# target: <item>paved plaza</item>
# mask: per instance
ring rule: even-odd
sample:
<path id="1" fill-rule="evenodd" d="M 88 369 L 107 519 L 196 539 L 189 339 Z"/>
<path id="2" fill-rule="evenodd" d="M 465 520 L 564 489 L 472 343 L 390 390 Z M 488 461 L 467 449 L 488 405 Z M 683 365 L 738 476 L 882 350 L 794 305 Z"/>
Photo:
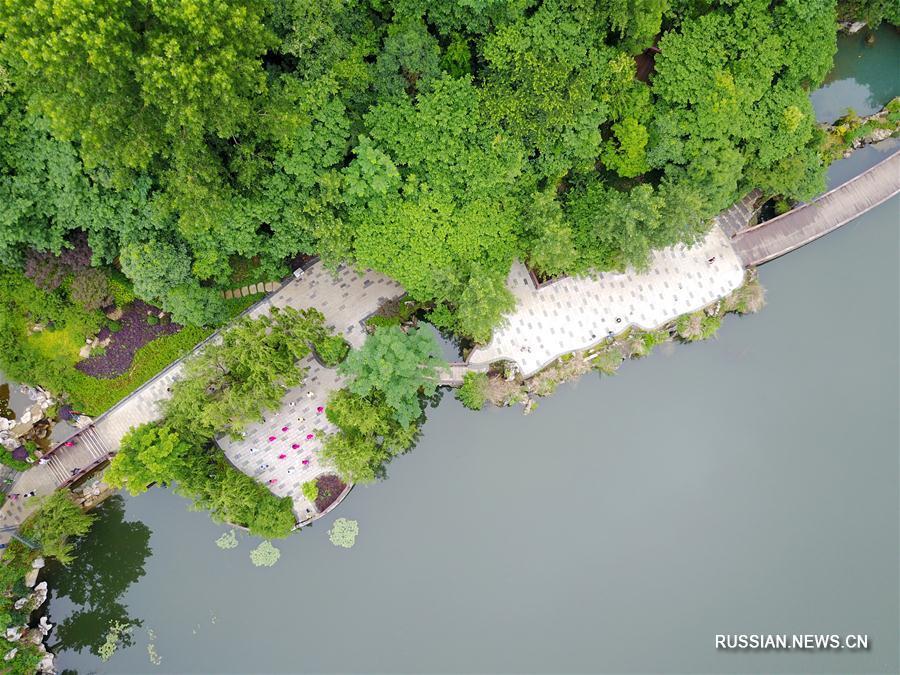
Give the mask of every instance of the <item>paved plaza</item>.
<path id="1" fill-rule="evenodd" d="M 309 370 L 303 385 L 288 391 L 279 410 L 264 412 L 265 421 L 249 426 L 243 438 L 236 440 L 226 437 L 217 440 L 229 460 L 239 469 L 264 484 L 277 496 L 289 496 L 293 499 L 295 512 L 301 522 L 313 516 L 316 510 L 302 494 L 301 484 L 327 473 L 333 473 L 333 469 L 321 463 L 319 457 L 323 436 L 336 430 L 325 417 L 324 407 L 331 392 L 342 387 L 344 382 L 334 369 L 323 367 L 311 355 L 301 364 Z M 273 307 L 316 308 L 325 315 L 327 325 L 358 349 L 365 340 L 364 322 L 384 301 L 402 296 L 405 291 L 396 281 L 370 271 L 360 275 L 346 267 L 340 268 L 336 277 L 318 262 L 300 278 L 285 285 L 264 304 L 256 307 L 249 314 L 255 318 L 267 312 Z"/>
<path id="2" fill-rule="evenodd" d="M 703 241 L 691 248 L 681 245 L 654 252 L 646 272 L 606 273 L 583 277 L 567 277 L 537 290 L 524 264 L 514 262 L 507 282 L 517 300 L 516 311 L 507 316 L 506 324 L 495 330 L 490 344 L 472 351 L 469 358 L 469 365 L 480 366 L 499 360 L 515 361 L 524 376 L 530 376 L 563 354 L 588 348 L 612 334 L 619 334 L 631 325 L 646 329 L 655 329 L 682 314 L 695 311 L 728 294 L 743 283 L 744 267 L 719 227 L 715 225 Z"/>

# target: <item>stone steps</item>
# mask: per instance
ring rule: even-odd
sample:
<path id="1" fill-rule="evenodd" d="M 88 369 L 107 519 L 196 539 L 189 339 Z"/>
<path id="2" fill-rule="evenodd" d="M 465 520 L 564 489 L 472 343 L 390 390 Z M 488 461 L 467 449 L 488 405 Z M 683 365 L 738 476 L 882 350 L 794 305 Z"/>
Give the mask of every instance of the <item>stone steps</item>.
<path id="1" fill-rule="evenodd" d="M 225 290 L 221 295 L 226 299 L 231 299 L 240 298 L 260 293 L 271 293 L 277 290 L 281 287 L 281 283 L 277 281 L 271 281 L 252 284 L 236 289 Z"/>

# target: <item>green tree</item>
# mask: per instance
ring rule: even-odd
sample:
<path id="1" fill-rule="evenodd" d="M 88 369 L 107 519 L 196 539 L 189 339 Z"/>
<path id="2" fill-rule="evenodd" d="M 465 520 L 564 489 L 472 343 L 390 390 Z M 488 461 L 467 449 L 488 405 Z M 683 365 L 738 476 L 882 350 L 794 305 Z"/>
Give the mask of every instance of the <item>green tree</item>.
<path id="1" fill-rule="evenodd" d="M 401 424 L 408 425 L 421 416 L 420 396 L 432 396 L 438 385 L 437 370 L 447 365 L 439 356 L 440 351 L 432 333 L 421 329 L 412 329 L 406 332 L 395 326 L 378 327 L 374 333 L 369 336 L 361 349 L 352 351 L 339 367 L 339 372 L 351 379 L 347 387 L 352 393 L 365 397 L 375 391 L 382 392 L 385 401 Z"/>
<path id="2" fill-rule="evenodd" d="M 486 392 L 488 385 L 488 377 L 486 373 L 474 372 L 467 372 L 464 377 L 462 385 L 457 390 L 455 395 L 458 400 L 466 407 L 473 410 L 479 410 L 483 407 L 486 400 Z"/>
<path id="3" fill-rule="evenodd" d="M 222 333 L 221 343 L 209 345 L 185 363 L 185 376 L 173 385 L 171 398 L 164 403 L 163 410 L 168 421 L 181 435 L 209 439 L 223 433 L 238 434 L 251 422 L 259 418 L 263 410 L 277 407 L 286 389 L 302 383 L 306 371 L 298 363 L 309 354 L 311 345 L 327 337 L 323 316 L 314 309 L 273 308 L 271 315 L 254 319 L 243 317 Z"/>
<path id="4" fill-rule="evenodd" d="M 485 270 L 473 273 L 460 296 L 456 317 L 458 332 L 480 343 L 489 341 L 494 328 L 501 324 L 504 315 L 515 309 L 515 299 L 506 284 L 506 275 Z"/>
<path id="5" fill-rule="evenodd" d="M 421 19 L 412 18 L 396 20 L 389 25 L 382 49 L 375 65 L 375 85 L 380 96 L 385 99 L 406 93 L 414 94 L 417 90 L 424 89 L 440 72 L 440 48 L 437 42 Z"/>
<path id="6" fill-rule="evenodd" d="M 188 466 L 185 458 L 192 450 L 191 445 L 183 440 L 177 433 L 165 426 L 153 424 L 145 424 L 130 430 L 122 439 L 118 453 L 114 456 L 105 475 L 105 481 L 114 488 L 127 488 L 131 495 L 143 494 L 152 483 L 166 483 L 184 478 Z"/>
<path id="7" fill-rule="evenodd" d="M 261 22 L 264 4 L 253 0 L 219 0 L 212 2 L 166 0 L 150 4 L 136 0 L 70 0 L 36 4 L 23 0 L 9 0 L 0 5 L 0 31 L 4 36 L 2 52 L 16 75 L 34 95 L 37 106 L 51 121 L 57 138 L 79 140 L 82 155 L 90 165 L 105 164 L 114 167 L 145 168 L 153 158 L 178 146 L 200 142 L 206 136 L 223 139 L 236 135 L 252 113 L 251 99 L 265 91 L 265 77 L 259 59 L 271 39 Z"/>
<path id="8" fill-rule="evenodd" d="M 328 436 L 323 443 L 322 456 L 332 463 L 344 481 L 350 483 L 369 483 L 384 475 L 386 465 L 392 457 L 409 449 L 414 441 L 417 429 L 414 423 L 404 424 L 399 421 L 393 408 L 386 403 L 384 394 L 375 390 L 366 397 L 346 389 L 341 389 L 332 394 L 326 407 L 326 414 L 329 420 L 338 427 L 339 431 Z"/>
<path id="9" fill-rule="evenodd" d="M 871 30 L 876 29 L 884 20 L 895 26 L 900 26 L 900 6 L 893 0 L 838 0 L 838 13 L 843 20 L 858 21 L 866 22 Z"/>
<path id="10" fill-rule="evenodd" d="M 648 168 L 645 151 L 649 136 L 647 130 L 633 118 L 628 117 L 612 126 L 612 131 L 616 144 L 607 143 L 604 147 L 601 156 L 606 166 L 615 171 L 622 177 L 631 178 L 638 176 L 646 172 Z"/>
<path id="11" fill-rule="evenodd" d="M 121 269 L 132 282 L 137 295 L 151 302 L 160 300 L 172 289 L 190 282 L 191 259 L 186 256 L 182 247 L 178 247 L 166 241 L 150 240 L 142 243 L 128 243 L 122 249 L 120 255 Z"/>
<path id="12" fill-rule="evenodd" d="M 90 529 L 93 517 L 83 512 L 79 506 L 75 504 L 67 490 L 60 490 L 45 498 L 35 515 L 23 524 L 21 530 L 24 535 L 37 541 L 43 554 L 55 558 L 63 565 L 69 565 L 73 559 L 72 552 L 74 545 L 69 539 L 84 535 Z"/>
<path id="13" fill-rule="evenodd" d="M 444 76 L 412 101 L 405 97 L 380 102 L 365 117 L 371 133 L 355 150 L 357 157 L 346 170 L 348 217 L 355 230 L 355 256 L 358 264 L 381 271 L 399 280 L 415 299 L 424 301 L 449 299 L 461 292 L 474 264 L 506 273 L 515 251 L 515 221 L 517 204 L 512 193 L 523 162 L 521 147 L 482 119 L 477 91 L 471 81 Z"/>

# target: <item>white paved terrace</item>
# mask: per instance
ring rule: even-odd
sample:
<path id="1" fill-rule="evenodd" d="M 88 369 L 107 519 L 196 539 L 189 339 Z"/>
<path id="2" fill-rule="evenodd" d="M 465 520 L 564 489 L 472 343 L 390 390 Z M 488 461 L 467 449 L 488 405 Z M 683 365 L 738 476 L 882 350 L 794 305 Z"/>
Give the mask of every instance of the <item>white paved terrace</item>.
<path id="1" fill-rule="evenodd" d="M 525 376 L 530 376 L 563 354 L 593 346 L 611 333 L 618 334 L 630 326 L 646 329 L 655 329 L 682 314 L 698 310 L 739 287 L 744 279 L 744 267 L 720 228 L 716 224 L 702 242 L 690 248 L 680 245 L 655 252 L 646 272 L 600 273 L 594 276 L 567 277 L 537 290 L 524 264 L 515 261 L 508 278 L 508 284 L 517 300 L 516 310 L 508 316 L 504 325 L 494 331 L 492 340 L 488 345 L 473 350 L 469 357 L 470 366 L 482 366 L 498 360 L 513 360 Z"/>

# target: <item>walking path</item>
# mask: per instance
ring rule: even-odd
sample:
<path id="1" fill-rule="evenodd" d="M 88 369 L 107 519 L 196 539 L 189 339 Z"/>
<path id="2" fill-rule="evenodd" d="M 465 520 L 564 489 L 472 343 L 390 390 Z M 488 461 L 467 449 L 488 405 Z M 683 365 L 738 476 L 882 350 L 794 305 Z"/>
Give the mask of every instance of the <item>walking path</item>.
<path id="1" fill-rule="evenodd" d="M 266 484 L 275 495 L 292 497 L 299 522 L 303 522 L 314 516 L 315 508 L 302 494 L 302 484 L 334 470 L 319 460 L 323 436 L 336 430 L 323 413 L 330 392 L 342 387 L 345 381 L 334 369 L 323 367 L 311 355 L 301 364 L 309 370 L 305 382 L 287 392 L 278 411 L 266 411 L 264 421 L 248 427 L 243 438 L 235 440 L 224 436 L 217 441 L 230 461 L 240 470 Z M 363 323 L 384 301 L 402 296 L 405 290 L 396 282 L 383 275 L 369 271 L 361 275 L 346 267 L 341 267 L 337 279 L 320 264 L 316 264 L 301 278 L 293 281 L 248 313 L 254 318 L 268 312 L 271 307 L 315 308 L 323 313 L 330 328 L 343 335 L 354 348 L 361 347 L 366 337 Z"/>
<path id="2" fill-rule="evenodd" d="M 439 376 L 442 384 L 459 385 L 467 371 L 484 371 L 495 360 L 513 360 L 526 377 L 533 374 L 563 354 L 587 348 L 631 326 L 652 330 L 685 313 L 697 311 L 741 285 L 745 266 L 761 264 L 829 232 L 900 191 L 900 151 L 863 174 L 808 204 L 759 226 L 747 227 L 757 195 L 752 193 L 717 218 L 717 222 L 705 239 L 692 247 L 676 246 L 653 253 L 649 268 L 644 272 L 603 273 L 588 277 L 564 278 L 537 289 L 523 264 L 514 262 L 507 281 L 517 300 L 516 309 L 494 333 L 490 343 L 471 352 L 468 363 L 453 363 Z M 267 411 L 265 421 L 251 426 L 240 441 L 224 438 L 218 441 L 228 459 L 241 470 L 267 484 L 275 494 L 291 496 L 299 521 L 307 520 L 315 511 L 302 495 L 301 484 L 331 470 L 318 460 L 323 436 L 334 430 L 323 414 L 328 394 L 344 383 L 334 370 L 323 367 L 310 356 L 303 364 L 309 371 L 305 384 L 288 392 L 279 411 Z M 47 495 L 88 468 L 102 462 L 118 450 L 122 437 L 133 427 L 159 418 L 159 402 L 168 398 L 171 385 L 181 374 L 184 360 L 178 360 L 95 420 L 93 427 L 77 434 L 74 446 L 57 448 L 48 461 L 19 475 L 9 492 L 21 497 L 8 500 L 0 510 L 0 526 L 17 526 L 33 509 L 38 497 Z M 325 315 L 327 324 L 358 348 L 365 340 L 364 322 L 384 301 L 402 296 L 404 290 L 396 281 L 370 271 L 360 274 L 342 266 L 334 276 L 318 262 L 246 312 L 255 318 L 275 307 L 316 308 Z M 5 545 L 9 534 L 0 532 L 0 546 Z M 272 290 L 271 283 L 253 291 Z M 219 337 L 215 334 L 196 349 Z"/>

